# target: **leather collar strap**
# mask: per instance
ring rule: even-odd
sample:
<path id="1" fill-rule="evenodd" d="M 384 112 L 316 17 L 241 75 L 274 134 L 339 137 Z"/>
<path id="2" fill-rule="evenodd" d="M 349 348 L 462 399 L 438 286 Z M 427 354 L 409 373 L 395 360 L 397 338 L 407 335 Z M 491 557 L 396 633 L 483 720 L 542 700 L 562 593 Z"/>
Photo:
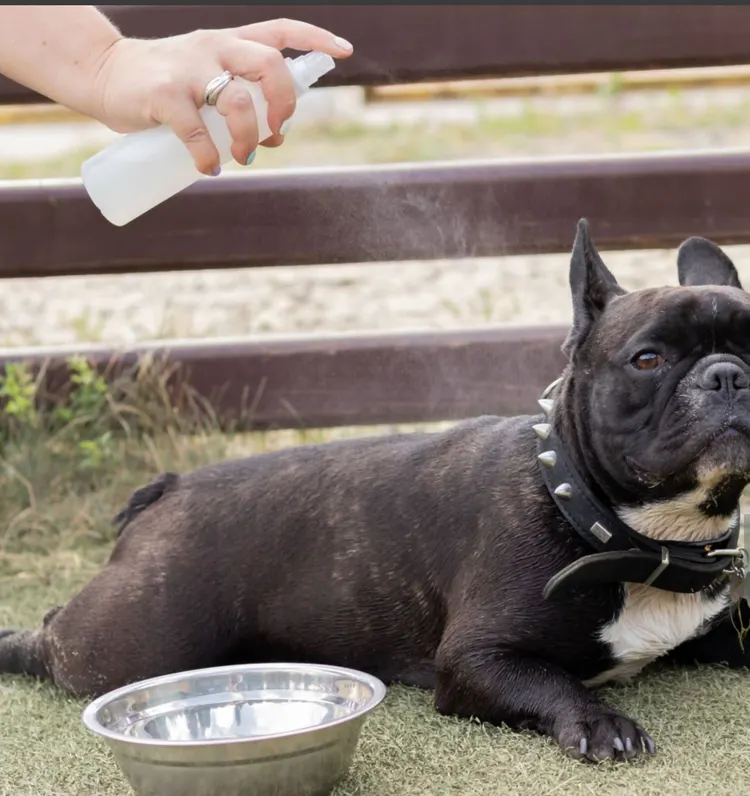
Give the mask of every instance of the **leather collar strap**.
<path id="1" fill-rule="evenodd" d="M 612 510 L 596 497 L 573 467 L 550 425 L 540 424 L 534 428 L 538 438 L 538 459 L 546 487 L 561 513 L 584 541 L 596 551 L 577 560 L 553 576 L 544 587 L 544 597 L 549 598 L 568 588 L 615 582 L 639 583 L 674 592 L 695 593 L 727 577 L 729 567 L 735 566 L 740 553 L 737 549 L 740 527 L 739 506 L 729 530 L 719 538 L 704 542 L 656 541 L 637 532 L 621 520 Z"/>

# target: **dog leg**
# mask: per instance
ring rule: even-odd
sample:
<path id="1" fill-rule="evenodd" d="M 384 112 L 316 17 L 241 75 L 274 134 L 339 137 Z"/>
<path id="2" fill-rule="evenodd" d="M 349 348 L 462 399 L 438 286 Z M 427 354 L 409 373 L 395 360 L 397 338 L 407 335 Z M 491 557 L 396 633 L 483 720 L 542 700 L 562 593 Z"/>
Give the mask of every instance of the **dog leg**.
<path id="1" fill-rule="evenodd" d="M 107 566 L 77 595 L 63 607 L 47 613 L 43 628 L 0 634 L 0 673 L 23 674 L 51 680 L 60 688 L 76 696 L 93 697 L 135 681 L 183 670 L 222 664 L 235 639 L 232 614 L 213 611 L 213 605 L 191 599 L 189 588 L 167 587 L 156 578 L 142 580 L 138 569 L 120 564 Z"/>
<path id="2" fill-rule="evenodd" d="M 750 607 L 745 598 L 721 614 L 707 633 L 683 643 L 669 654 L 669 659 L 681 664 L 690 665 L 695 663 L 702 664 L 720 664 L 733 668 L 750 668 Z"/>
<path id="3" fill-rule="evenodd" d="M 552 737 L 571 757 L 592 761 L 611 759 L 628 760 L 638 756 L 643 750 L 652 755 L 655 751 L 654 743 L 647 733 L 634 721 L 601 702 L 598 697 L 578 680 L 560 668 L 535 657 L 510 650 L 501 651 L 491 645 L 478 648 L 472 639 L 472 647 L 440 647 L 437 658 L 438 670 L 436 694 L 436 709 L 442 713 L 476 718 L 498 725 L 505 723 L 517 730 L 532 729 Z M 472 638 L 469 632 L 463 638 Z"/>

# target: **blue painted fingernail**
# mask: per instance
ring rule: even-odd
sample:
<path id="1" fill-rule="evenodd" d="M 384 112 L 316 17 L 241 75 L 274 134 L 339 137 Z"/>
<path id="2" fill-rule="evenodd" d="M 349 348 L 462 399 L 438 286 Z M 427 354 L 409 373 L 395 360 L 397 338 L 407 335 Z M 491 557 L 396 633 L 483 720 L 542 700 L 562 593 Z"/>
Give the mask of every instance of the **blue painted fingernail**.
<path id="1" fill-rule="evenodd" d="M 256 151 L 254 150 L 255 151 L 251 152 L 246 161 L 246 165 L 249 166 L 253 163 L 256 157 Z"/>
<path id="2" fill-rule="evenodd" d="M 291 119 L 287 119 L 280 125 L 279 131 L 280 135 L 285 136 L 288 132 L 291 125 Z"/>
<path id="3" fill-rule="evenodd" d="M 211 175 L 215 177 L 220 175 L 221 171 L 221 167 L 219 166 L 212 170 Z"/>

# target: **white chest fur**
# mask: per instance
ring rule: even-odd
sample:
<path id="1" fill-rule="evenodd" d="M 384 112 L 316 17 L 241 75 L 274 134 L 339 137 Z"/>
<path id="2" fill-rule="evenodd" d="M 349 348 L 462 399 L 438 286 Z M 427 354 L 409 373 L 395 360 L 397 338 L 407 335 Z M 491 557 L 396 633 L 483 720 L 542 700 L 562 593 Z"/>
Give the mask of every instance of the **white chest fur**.
<path id="1" fill-rule="evenodd" d="M 589 686 L 597 686 L 609 681 L 623 681 L 632 677 L 650 662 L 664 655 L 684 642 L 704 632 L 708 622 L 718 614 L 730 603 L 729 587 L 710 600 L 699 594 L 679 594 L 637 584 L 626 584 L 625 600 L 622 610 L 616 619 L 604 626 L 599 635 L 600 640 L 608 646 L 618 665 L 585 682 Z"/>

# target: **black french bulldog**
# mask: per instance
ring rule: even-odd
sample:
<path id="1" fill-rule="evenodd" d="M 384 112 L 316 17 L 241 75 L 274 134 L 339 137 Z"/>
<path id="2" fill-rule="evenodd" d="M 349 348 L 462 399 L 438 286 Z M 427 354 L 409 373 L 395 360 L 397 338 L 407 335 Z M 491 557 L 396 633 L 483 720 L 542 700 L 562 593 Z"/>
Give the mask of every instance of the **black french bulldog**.
<path id="1" fill-rule="evenodd" d="M 707 239 L 691 238 L 679 247 L 679 286 L 625 292 L 602 262 L 581 220 L 569 269 L 575 317 L 564 348 L 570 358 L 564 374 L 540 402 L 544 415 L 470 420 L 441 433 L 415 433 L 308 446 L 217 464 L 186 475 L 164 474 L 136 492 L 118 518 L 120 534 L 108 565 L 67 606 L 49 612 L 40 631 L 5 631 L 0 643 L 0 671 L 49 678 L 72 694 L 93 696 L 142 678 L 212 665 L 279 660 L 336 664 L 365 670 L 385 680 L 434 689 L 437 710 L 548 734 L 573 756 L 589 760 L 628 759 L 655 751 L 652 739 L 635 721 L 604 704 L 590 686 L 632 676 L 652 660 L 669 654 L 685 662 L 722 662 L 737 668 L 750 663 L 736 628 L 750 625 L 749 605 L 737 596 L 745 565 L 737 546 L 740 494 L 750 479 L 750 302 L 727 255 Z"/>

